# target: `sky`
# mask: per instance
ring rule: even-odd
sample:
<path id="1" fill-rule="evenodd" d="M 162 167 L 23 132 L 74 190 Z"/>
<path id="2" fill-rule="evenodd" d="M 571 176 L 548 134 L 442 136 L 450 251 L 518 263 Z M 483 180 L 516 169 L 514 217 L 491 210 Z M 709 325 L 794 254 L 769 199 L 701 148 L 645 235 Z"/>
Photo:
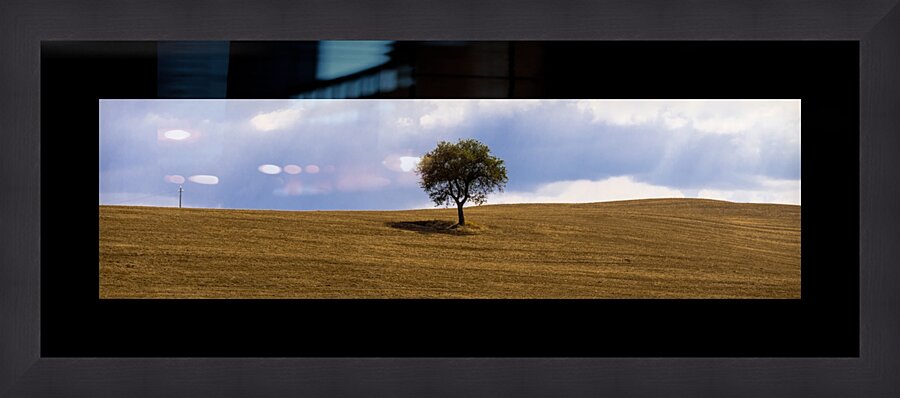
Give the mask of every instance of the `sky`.
<path id="1" fill-rule="evenodd" d="M 706 198 L 738 202 L 800 204 L 800 100 L 342 100 L 100 100 L 99 204 L 108 205 L 178 206 L 178 187 L 183 187 L 183 207 L 298 210 L 392 210 L 436 207 L 419 186 L 414 168 L 421 156 L 435 147 L 438 142 L 474 138 L 489 146 L 493 155 L 505 160 L 509 181 L 504 192 L 490 195 L 486 204 L 521 203 L 574 203 L 653 198 Z"/>

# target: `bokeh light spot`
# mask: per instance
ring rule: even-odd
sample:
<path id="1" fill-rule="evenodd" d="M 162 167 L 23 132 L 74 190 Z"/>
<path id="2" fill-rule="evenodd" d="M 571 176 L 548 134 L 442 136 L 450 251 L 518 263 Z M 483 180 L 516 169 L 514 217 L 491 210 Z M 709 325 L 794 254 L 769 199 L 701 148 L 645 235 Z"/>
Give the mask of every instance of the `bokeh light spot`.
<path id="1" fill-rule="evenodd" d="M 307 172 L 311 174 L 315 174 L 319 172 L 320 170 L 320 168 L 316 165 L 309 165 L 305 168 Z"/>
<path id="2" fill-rule="evenodd" d="M 164 133 L 164 137 L 168 139 L 180 141 L 180 140 L 184 140 L 190 137 L 191 133 L 187 131 L 179 129 L 175 129 L 173 130 L 169 130 Z"/>
<path id="3" fill-rule="evenodd" d="M 281 171 L 281 167 L 276 165 L 270 164 L 264 164 L 260 166 L 259 165 L 258 169 L 261 173 L 272 175 L 276 175 L 280 173 Z"/>
<path id="4" fill-rule="evenodd" d="M 209 185 L 214 185 L 219 183 L 219 179 L 217 176 L 209 175 L 195 175 L 188 178 L 191 182 L 200 184 Z"/>
<path id="5" fill-rule="evenodd" d="M 291 164 L 290 165 L 286 165 L 283 169 L 285 173 L 294 175 L 299 174 L 302 172 L 302 168 L 297 165 Z"/>
<path id="6" fill-rule="evenodd" d="M 183 176 L 179 175 L 166 175 L 164 178 L 165 181 L 169 183 L 178 184 L 182 184 L 185 182 L 185 178 Z"/>

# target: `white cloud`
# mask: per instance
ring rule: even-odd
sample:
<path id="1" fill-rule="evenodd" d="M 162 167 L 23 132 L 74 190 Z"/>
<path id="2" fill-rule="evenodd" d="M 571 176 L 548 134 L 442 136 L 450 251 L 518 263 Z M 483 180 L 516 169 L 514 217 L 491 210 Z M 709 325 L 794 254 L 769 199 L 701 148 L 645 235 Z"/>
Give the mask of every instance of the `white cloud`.
<path id="1" fill-rule="evenodd" d="M 261 131 L 269 131 L 283 129 L 292 126 L 300 120 L 301 114 L 301 109 L 283 109 L 266 113 L 262 113 L 255 116 L 250 120 L 251 124 L 257 129 Z"/>
<path id="2" fill-rule="evenodd" d="M 663 121 L 667 128 L 672 129 L 677 129 L 687 125 L 691 120 L 682 114 L 676 114 L 670 111 L 667 111 L 662 114 Z"/>
<path id="3" fill-rule="evenodd" d="M 675 129 L 690 125 L 699 132 L 718 134 L 728 134 L 749 133 L 758 134 L 785 133 L 799 136 L 799 100 L 773 100 L 769 101 L 741 100 L 667 101 L 662 100 L 620 101 L 594 100 L 578 100 L 575 105 L 580 112 L 587 113 L 592 117 L 592 122 L 623 126 L 627 126 L 660 123 L 670 129 Z"/>
<path id="4" fill-rule="evenodd" d="M 676 189 L 634 181 L 630 176 L 619 176 L 596 181 L 588 180 L 560 181 L 542 185 L 532 192 L 506 192 L 493 195 L 488 202 L 497 204 L 508 203 L 580 203 L 653 198 L 681 198 L 685 196 L 683 192 Z"/>
<path id="5" fill-rule="evenodd" d="M 347 124 L 352 123 L 358 120 L 360 116 L 358 111 L 354 110 L 349 110 L 349 111 L 326 113 L 319 116 L 310 117 L 304 121 L 310 124 Z"/>
<path id="6" fill-rule="evenodd" d="M 710 103 L 704 111 L 694 111 L 690 115 L 694 128 L 703 132 L 721 134 L 733 134 L 749 132 L 755 133 L 766 132 L 777 132 L 778 130 L 790 128 L 795 134 L 799 135 L 799 102 L 779 101 L 770 102 L 764 101 L 726 101 L 719 104 Z"/>
<path id="7" fill-rule="evenodd" d="M 522 114 L 553 101 L 549 100 L 516 100 L 494 99 L 484 99 L 480 100 L 437 100 L 424 102 L 425 106 L 419 106 L 415 109 L 420 111 L 415 117 L 398 119 L 404 121 L 417 119 L 420 126 L 427 129 L 440 128 L 451 128 L 464 122 L 469 118 L 500 117 L 508 117 Z M 401 124 L 398 120 L 398 125 L 405 127 L 406 123 Z"/>
<path id="8" fill-rule="evenodd" d="M 156 113 L 150 112 L 148 112 L 143 119 L 146 124 L 155 124 L 159 122 L 162 118 L 162 116 Z"/>
<path id="9" fill-rule="evenodd" d="M 433 101 L 429 106 L 423 107 L 429 110 L 418 118 L 421 127 L 428 129 L 443 127 L 449 127 L 454 126 L 460 123 L 465 119 L 469 102 L 457 101 Z"/>
<path id="10" fill-rule="evenodd" d="M 421 159 L 420 157 L 412 156 L 407 156 L 389 155 L 381 162 L 385 167 L 396 172 L 410 172 L 414 171 Z"/>
<path id="11" fill-rule="evenodd" d="M 655 198 L 682 198 L 689 197 L 683 191 L 665 186 L 654 185 L 635 181 L 631 176 L 618 176 L 600 180 L 586 180 L 560 181 L 542 185 L 532 192 L 514 191 L 494 194 L 489 198 L 488 203 L 497 204 L 522 203 L 582 203 Z M 699 198 L 722 200 L 734 202 L 800 204 L 800 180 L 781 180 L 758 177 L 756 187 L 744 189 L 700 189 L 695 196 Z"/>
<path id="12" fill-rule="evenodd" d="M 171 139 L 173 138 L 164 134 L 168 132 L 186 129 L 188 125 L 195 126 L 197 123 L 167 114 L 162 114 L 155 112 L 149 112 L 144 115 L 142 122 L 146 125 L 155 127 L 158 131 L 159 136 Z M 189 131 L 184 131 L 189 133 Z"/>
<path id="13" fill-rule="evenodd" d="M 141 206 L 172 207 L 178 207 L 178 202 L 177 191 L 172 191 L 174 192 L 171 196 L 155 195 L 148 195 L 144 193 L 121 192 L 105 193 L 100 193 L 99 198 L 99 205 L 106 205 Z"/>
<path id="14" fill-rule="evenodd" d="M 580 100 L 574 104 L 579 111 L 588 113 L 593 117 L 592 121 L 596 123 L 603 123 L 626 126 L 649 123 L 658 119 L 665 104 L 664 102 L 654 101 L 613 101 L 591 100 Z"/>
<path id="15" fill-rule="evenodd" d="M 518 99 L 514 100 L 504 99 L 483 99 L 475 101 L 478 113 L 483 116 L 498 116 L 507 117 L 512 116 L 533 110 L 543 105 L 544 106 L 552 102 L 558 102 L 555 100 L 533 99 Z"/>
<path id="16" fill-rule="evenodd" d="M 697 196 L 703 198 L 723 200 L 737 202 L 760 203 L 776 203 L 801 205 L 801 184 L 800 180 L 783 180 L 758 178 L 758 188 L 754 189 L 725 190 L 709 189 L 703 189 L 699 191 Z"/>

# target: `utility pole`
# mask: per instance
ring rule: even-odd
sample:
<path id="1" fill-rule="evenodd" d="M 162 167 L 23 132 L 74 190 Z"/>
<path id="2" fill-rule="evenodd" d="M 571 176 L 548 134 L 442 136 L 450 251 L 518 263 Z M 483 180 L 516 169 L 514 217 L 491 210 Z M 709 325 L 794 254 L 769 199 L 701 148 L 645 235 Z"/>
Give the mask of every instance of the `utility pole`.
<path id="1" fill-rule="evenodd" d="M 183 187 L 181 186 L 179 186 L 179 208 L 183 207 L 182 206 L 182 197 Z"/>

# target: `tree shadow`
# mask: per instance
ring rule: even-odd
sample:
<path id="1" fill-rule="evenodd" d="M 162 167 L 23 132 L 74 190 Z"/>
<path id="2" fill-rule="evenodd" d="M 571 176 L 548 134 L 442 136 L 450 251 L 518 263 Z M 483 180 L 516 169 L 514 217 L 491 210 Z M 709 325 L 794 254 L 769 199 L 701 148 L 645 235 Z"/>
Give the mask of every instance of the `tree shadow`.
<path id="1" fill-rule="evenodd" d="M 426 234 L 470 235 L 476 233 L 471 229 L 464 226 L 460 227 L 457 223 L 449 221 L 439 220 L 426 220 L 423 221 L 386 222 L 386 225 L 393 228 L 406 230 Z"/>

